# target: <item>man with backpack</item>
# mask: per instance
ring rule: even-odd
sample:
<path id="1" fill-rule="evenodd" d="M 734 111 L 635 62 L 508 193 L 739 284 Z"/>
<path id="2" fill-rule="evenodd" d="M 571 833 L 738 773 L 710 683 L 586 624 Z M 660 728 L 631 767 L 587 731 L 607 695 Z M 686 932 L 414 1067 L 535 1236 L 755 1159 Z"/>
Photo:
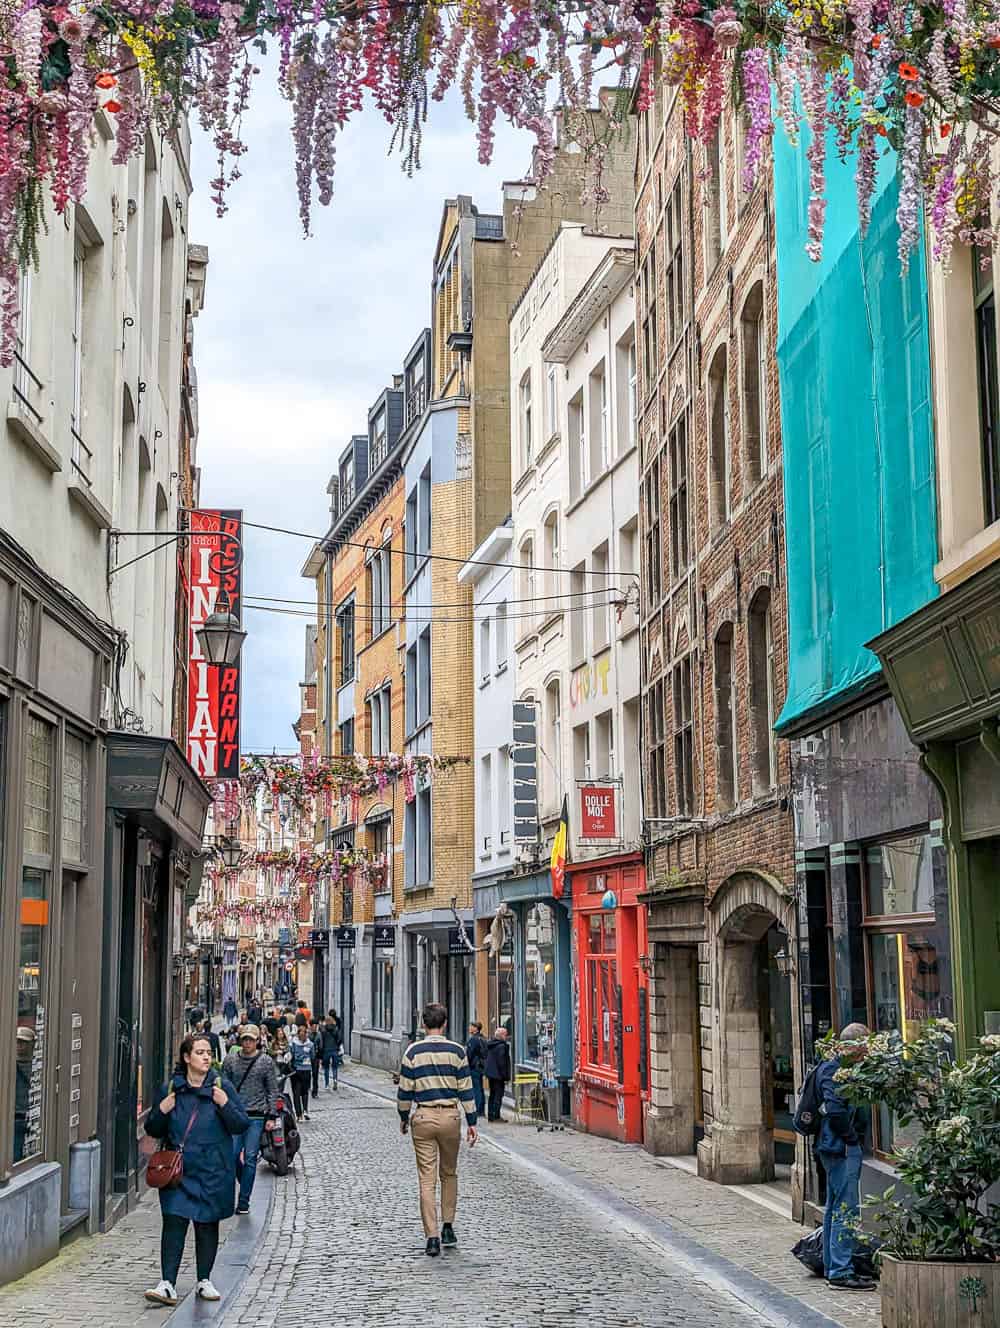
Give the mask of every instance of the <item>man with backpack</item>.
<path id="1" fill-rule="evenodd" d="M 277 1108 L 278 1088 L 276 1067 L 271 1057 L 260 1049 L 260 1029 L 253 1025 L 246 1025 L 240 1031 L 240 1046 L 227 1055 L 223 1068 L 223 1076 L 231 1081 L 250 1120 L 248 1130 L 233 1139 L 239 1195 L 236 1210 L 237 1215 L 248 1213 L 263 1131 L 272 1128 Z"/>
<path id="2" fill-rule="evenodd" d="M 860 1211 L 860 1183 L 864 1142 L 869 1122 L 869 1114 L 866 1108 L 848 1103 L 840 1094 L 836 1073 L 842 1067 L 862 1058 L 866 1051 L 865 1041 L 869 1036 L 869 1029 L 861 1023 L 851 1023 L 843 1029 L 838 1040 L 838 1056 L 822 1061 L 806 1075 L 793 1122 L 796 1131 L 814 1140 L 815 1153 L 826 1175 L 827 1193 L 823 1227 L 823 1255 L 824 1275 L 831 1286 L 854 1290 L 873 1290 L 876 1284 L 870 1278 L 859 1276 L 854 1269 L 855 1239 L 853 1228 Z"/>

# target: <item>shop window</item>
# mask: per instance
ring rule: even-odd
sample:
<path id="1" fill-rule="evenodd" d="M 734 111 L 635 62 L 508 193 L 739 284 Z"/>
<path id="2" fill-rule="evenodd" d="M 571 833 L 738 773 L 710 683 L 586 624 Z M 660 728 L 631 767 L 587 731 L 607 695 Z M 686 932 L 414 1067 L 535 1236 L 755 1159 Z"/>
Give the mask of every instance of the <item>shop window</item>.
<path id="1" fill-rule="evenodd" d="M 487 1031 L 490 1035 L 496 1027 L 504 1027 L 508 1030 L 509 1040 L 513 1049 L 515 1044 L 514 1035 L 514 945 L 512 924 L 506 920 L 502 923 L 503 929 L 501 944 L 496 954 L 489 951 L 487 965 Z"/>
<path id="2" fill-rule="evenodd" d="M 864 892 L 869 1011 L 870 1025 L 876 1031 L 893 1031 L 910 1041 L 930 1018 L 953 1017 L 947 931 L 935 919 L 932 858 L 929 834 L 914 834 L 867 848 L 864 855 Z M 912 1144 L 918 1136 L 918 1127 L 912 1123 L 902 1127 L 887 1108 L 880 1105 L 875 1114 L 875 1148 L 887 1157 L 898 1147 Z"/>
<path id="3" fill-rule="evenodd" d="M 45 995 L 47 984 L 45 935 L 49 916 L 49 887 L 51 877 L 54 745 L 55 729 L 34 715 L 28 720 L 24 789 L 24 861 L 22 866 L 18 921 L 13 1154 L 14 1163 L 40 1155 L 44 1148 L 44 1091 L 47 1013 Z"/>
<path id="4" fill-rule="evenodd" d="M 374 949 L 372 960 L 372 1027 L 377 1030 L 391 1032 L 393 1025 L 394 972 L 394 957 Z"/>
<path id="5" fill-rule="evenodd" d="M 72 734 L 67 733 L 65 740 L 62 788 L 62 853 L 65 861 L 80 864 L 88 860 L 88 828 L 89 778 L 87 746 L 84 741 Z"/>
<path id="6" fill-rule="evenodd" d="M 555 1007 L 555 911 L 548 905 L 539 902 L 527 912 L 524 927 L 525 955 L 525 1045 L 527 1059 L 538 1062 L 554 1051 Z"/>
<path id="7" fill-rule="evenodd" d="M 615 955 L 615 916 L 613 912 L 589 914 L 587 940 L 587 953 L 584 960 L 589 1062 L 592 1066 L 610 1071 L 616 1067 L 617 1026 L 619 1018 L 617 980 L 617 965 Z"/>

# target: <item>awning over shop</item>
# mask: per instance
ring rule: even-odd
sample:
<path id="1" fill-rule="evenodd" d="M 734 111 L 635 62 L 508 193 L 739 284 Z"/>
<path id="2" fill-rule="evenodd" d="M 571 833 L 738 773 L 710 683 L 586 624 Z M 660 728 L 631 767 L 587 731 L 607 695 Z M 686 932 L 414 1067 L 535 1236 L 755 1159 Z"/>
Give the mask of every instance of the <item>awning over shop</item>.
<path id="1" fill-rule="evenodd" d="M 108 733 L 108 780 L 107 807 L 127 815 L 158 837 L 169 836 L 190 853 L 200 849 L 212 795 L 171 739 L 117 732 Z"/>

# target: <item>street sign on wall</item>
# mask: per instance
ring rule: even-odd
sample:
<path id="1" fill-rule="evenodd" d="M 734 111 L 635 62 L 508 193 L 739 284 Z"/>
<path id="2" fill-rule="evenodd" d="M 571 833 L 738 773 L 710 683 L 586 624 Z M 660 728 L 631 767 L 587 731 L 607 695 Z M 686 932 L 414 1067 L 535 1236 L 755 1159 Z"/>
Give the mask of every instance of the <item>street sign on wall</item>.
<path id="1" fill-rule="evenodd" d="M 197 774 L 204 779 L 238 779 L 240 771 L 239 725 L 240 719 L 240 664 L 210 668 L 202 653 L 195 633 L 215 609 L 220 591 L 226 590 L 233 615 L 242 621 L 242 511 L 199 509 L 191 513 L 188 566 L 188 706 L 187 759 Z"/>
<path id="2" fill-rule="evenodd" d="M 338 949 L 354 949 L 356 946 L 356 936 L 355 929 L 351 926 L 341 926 L 336 929 L 336 944 Z"/>
<path id="3" fill-rule="evenodd" d="M 373 925 L 372 942 L 374 947 L 380 949 L 395 949 L 395 928 L 394 924 L 377 923 Z"/>
<path id="4" fill-rule="evenodd" d="M 449 955 L 466 955 L 472 953 L 474 944 L 472 932 L 470 924 L 466 923 L 460 928 L 452 928 L 448 929 L 449 949 Z"/>

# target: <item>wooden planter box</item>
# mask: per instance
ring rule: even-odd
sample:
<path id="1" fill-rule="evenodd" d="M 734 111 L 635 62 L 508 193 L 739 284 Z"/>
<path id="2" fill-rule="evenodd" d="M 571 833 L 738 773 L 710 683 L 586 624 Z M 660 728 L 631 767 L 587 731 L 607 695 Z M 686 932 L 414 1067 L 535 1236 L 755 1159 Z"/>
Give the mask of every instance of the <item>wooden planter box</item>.
<path id="1" fill-rule="evenodd" d="M 1000 1263 L 921 1262 L 897 1260 L 891 1256 L 883 1256 L 881 1266 L 882 1328 L 992 1328 L 1000 1323 Z"/>

